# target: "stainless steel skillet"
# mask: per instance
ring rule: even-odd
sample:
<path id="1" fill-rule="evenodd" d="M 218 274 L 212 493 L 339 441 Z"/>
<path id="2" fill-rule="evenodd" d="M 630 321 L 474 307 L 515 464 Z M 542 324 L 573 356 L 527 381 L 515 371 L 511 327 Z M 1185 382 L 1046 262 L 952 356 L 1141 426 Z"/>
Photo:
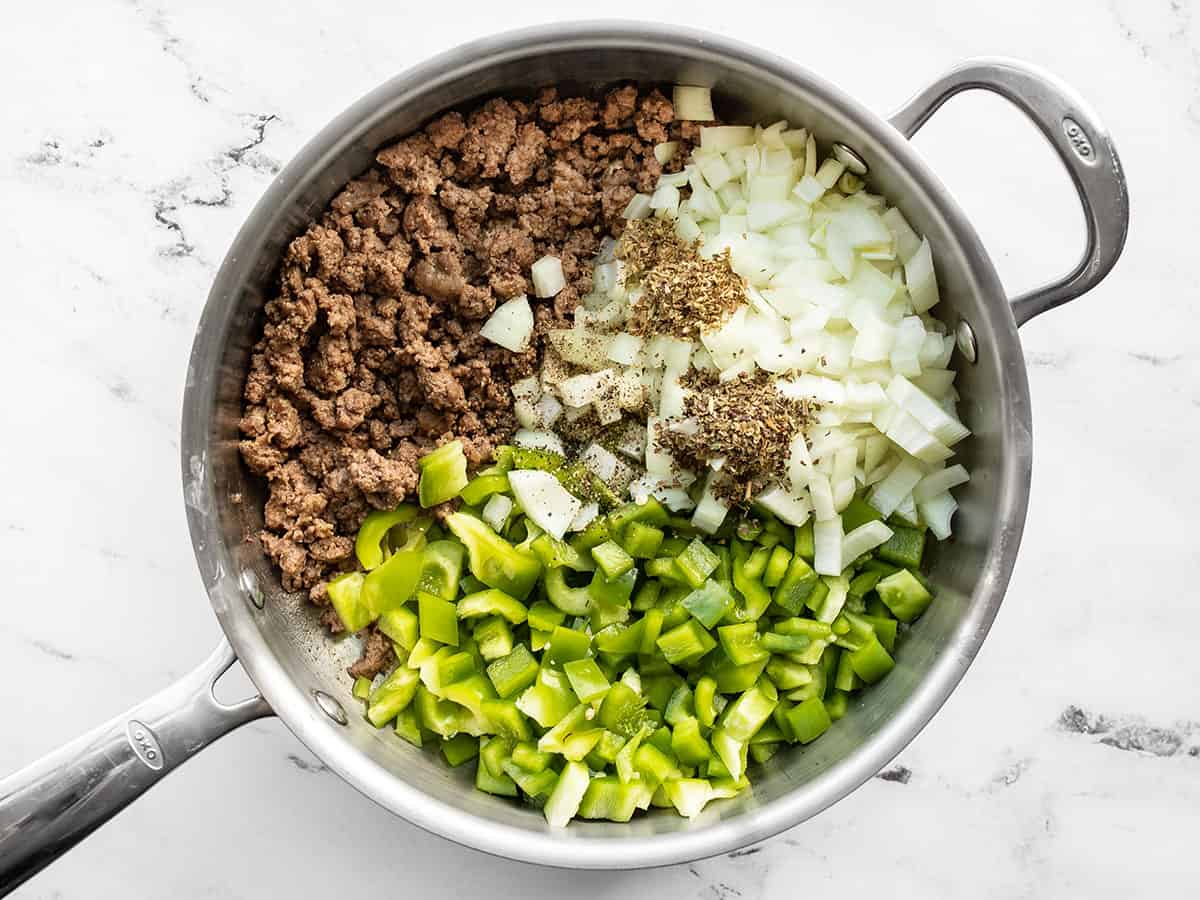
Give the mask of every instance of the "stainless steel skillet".
<path id="1" fill-rule="evenodd" d="M 1028 387 L 1017 326 L 1087 291 L 1105 276 L 1121 253 L 1129 218 L 1126 186 L 1116 151 L 1095 115 L 1071 89 L 1034 67 L 999 58 L 968 61 L 917 94 L 889 119 L 880 118 L 817 76 L 779 58 L 715 36 L 669 26 L 604 22 L 565 24 L 501 35 L 453 50 L 385 83 L 330 123 L 276 178 L 236 238 L 214 282 L 193 343 L 182 415 L 183 490 L 196 556 L 211 603 L 228 638 L 205 663 L 178 683 L 0 783 L 0 891 L 9 891 L 68 849 L 208 743 L 253 718 L 277 714 L 308 747 L 345 780 L 399 816 L 454 841 L 509 858 L 556 866 L 623 869 L 667 864 L 722 853 L 771 836 L 816 814 L 870 778 L 908 743 L 940 708 L 976 654 L 1005 594 L 1023 527 L 1030 483 L 1031 429 Z M 549 830 L 539 813 L 472 790 L 468 776 L 366 724 L 351 703 L 344 671 L 353 649 L 332 649 L 305 600 L 284 593 L 258 545 L 244 537 L 257 531 L 261 490 L 238 460 L 236 426 L 249 351 L 281 250 L 351 178 L 369 166 L 375 149 L 447 108 L 494 94 L 564 83 L 582 87 L 627 79 L 712 85 L 727 120 L 788 120 L 811 127 L 824 145 L 839 142 L 868 167 L 871 186 L 889 197 L 933 244 L 943 299 L 939 313 L 959 330 L 961 415 L 974 432 L 962 454 L 974 477 L 961 494 L 955 541 L 938 548 L 932 569 L 940 598 L 902 646 L 896 670 L 858 703 L 819 743 L 775 756 L 757 775 L 752 793 L 714 805 L 693 822 L 660 812 L 628 824 L 579 822 L 562 831 Z M 1025 112 L 1058 152 L 1079 194 L 1088 228 L 1085 256 L 1061 279 L 1013 300 L 1007 297 L 971 223 L 907 141 L 949 96 L 971 88 L 997 92 Z M 211 685 L 238 658 L 262 695 L 228 706 L 215 700 Z"/>

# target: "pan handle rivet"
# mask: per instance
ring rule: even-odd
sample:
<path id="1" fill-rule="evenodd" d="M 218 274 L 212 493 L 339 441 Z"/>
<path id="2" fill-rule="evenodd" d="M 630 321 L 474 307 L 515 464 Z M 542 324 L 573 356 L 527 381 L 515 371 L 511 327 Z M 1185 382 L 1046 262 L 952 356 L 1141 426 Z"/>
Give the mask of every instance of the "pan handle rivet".
<path id="1" fill-rule="evenodd" d="M 977 348 L 976 339 L 972 329 L 968 322 L 964 319 L 959 321 L 955 331 L 956 345 L 968 363 L 975 364 L 977 357 Z"/>
<path id="2" fill-rule="evenodd" d="M 344 726 L 348 724 L 348 717 L 341 703 L 330 695 L 320 690 L 313 690 L 312 694 L 318 706 L 325 715 L 338 724 Z"/>
<path id="3" fill-rule="evenodd" d="M 840 142 L 835 142 L 832 146 L 832 151 L 835 158 L 845 166 L 847 170 L 856 175 L 862 176 L 867 174 L 868 170 L 867 164 L 857 152 L 848 146 Z"/>

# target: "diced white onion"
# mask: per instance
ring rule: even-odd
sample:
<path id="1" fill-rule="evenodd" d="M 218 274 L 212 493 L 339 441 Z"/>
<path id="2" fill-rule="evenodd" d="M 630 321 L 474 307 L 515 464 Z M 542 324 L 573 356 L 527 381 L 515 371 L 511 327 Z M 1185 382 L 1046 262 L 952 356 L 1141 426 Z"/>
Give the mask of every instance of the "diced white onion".
<path id="1" fill-rule="evenodd" d="M 649 195 L 638 193 L 629 201 L 622 214 L 623 218 L 627 220 L 631 220 L 644 219 L 649 217 L 652 211 L 651 204 L 651 199 Z"/>
<path id="2" fill-rule="evenodd" d="M 912 492 L 914 499 L 919 503 L 949 490 L 954 487 L 969 481 L 969 474 L 963 465 L 956 465 L 927 474 L 916 486 Z"/>
<path id="3" fill-rule="evenodd" d="M 894 531 L 881 521 L 871 521 L 859 526 L 844 536 L 842 544 L 841 558 L 845 562 L 851 562 L 866 553 L 885 543 L 891 538 Z"/>
<path id="4" fill-rule="evenodd" d="M 812 507 L 807 497 L 785 490 L 781 485 L 775 484 L 766 488 L 756 496 L 755 503 L 774 515 L 786 524 L 797 527 L 802 525 L 811 517 Z"/>
<path id="5" fill-rule="evenodd" d="M 943 540 L 951 534 L 951 519 L 957 508 L 957 503 L 950 493 L 946 492 L 918 502 L 917 506 L 923 520 L 929 528 L 939 540 Z"/>
<path id="6" fill-rule="evenodd" d="M 534 263 L 531 269 L 531 277 L 535 290 L 536 295 L 540 298 L 548 298 L 557 295 L 566 285 L 561 260 L 557 257 L 548 255 L 542 257 Z"/>
<path id="7" fill-rule="evenodd" d="M 480 329 L 480 335 L 491 342 L 514 352 L 520 352 L 528 348 L 534 327 L 533 313 L 526 296 L 520 295 L 498 306 Z"/>
<path id="8" fill-rule="evenodd" d="M 692 516 L 691 522 L 693 526 L 709 534 L 715 533 L 723 522 L 729 510 L 729 504 L 723 499 L 716 495 L 714 488 L 716 481 L 715 475 L 710 475 L 706 482 L 704 490 Z"/>
<path id="9" fill-rule="evenodd" d="M 927 238 L 922 240 L 920 247 L 905 264 L 905 279 L 914 309 L 918 313 L 927 311 L 939 302 L 939 295 L 935 272 L 933 264 L 931 247 Z"/>
<path id="10" fill-rule="evenodd" d="M 582 373 L 565 379 L 558 384 L 559 395 L 567 406 L 578 407 L 593 403 L 601 398 L 611 389 L 614 379 L 614 372 L 611 368 L 592 373 Z"/>
<path id="11" fill-rule="evenodd" d="M 842 522 L 839 515 L 827 520 L 819 520 L 814 523 L 814 568 L 817 573 L 823 575 L 840 575 L 843 568 L 842 549 Z"/>
<path id="12" fill-rule="evenodd" d="M 520 429 L 513 435 L 513 443 L 517 446 L 528 449 L 545 450 L 565 456 L 565 449 L 561 438 L 553 432 L 541 430 Z"/>
<path id="13" fill-rule="evenodd" d="M 599 514 L 599 506 L 597 502 L 593 501 L 584 504 L 569 525 L 568 531 L 573 532 L 585 530 Z"/>
<path id="14" fill-rule="evenodd" d="M 678 149 L 679 145 L 679 141 L 669 141 L 656 144 L 654 148 L 654 154 L 657 161 L 660 165 L 665 165 L 673 159 Z"/>
<path id="15" fill-rule="evenodd" d="M 713 121 L 715 116 L 712 104 L 711 89 L 707 87 L 680 85 L 675 85 L 673 91 L 673 101 L 674 115 L 677 120 L 692 121 Z"/>
<path id="16" fill-rule="evenodd" d="M 913 460 L 903 458 L 886 478 L 879 483 L 867 501 L 886 518 L 892 514 L 905 497 L 909 495 L 924 475 L 922 467 Z"/>
<path id="17" fill-rule="evenodd" d="M 569 493 L 551 473 L 533 469 L 509 471 L 508 475 L 509 483 L 513 493 L 528 518 L 555 538 L 561 540 L 583 504 L 580 500 Z"/>
<path id="18" fill-rule="evenodd" d="M 597 443 L 590 443 L 580 455 L 579 460 L 585 467 L 606 483 L 612 481 L 617 472 L 617 468 L 621 463 L 613 453 Z"/>
<path id="19" fill-rule="evenodd" d="M 481 511 L 481 519 L 498 532 L 502 531 L 513 508 L 513 501 L 504 494 L 497 493 L 491 495 Z"/>

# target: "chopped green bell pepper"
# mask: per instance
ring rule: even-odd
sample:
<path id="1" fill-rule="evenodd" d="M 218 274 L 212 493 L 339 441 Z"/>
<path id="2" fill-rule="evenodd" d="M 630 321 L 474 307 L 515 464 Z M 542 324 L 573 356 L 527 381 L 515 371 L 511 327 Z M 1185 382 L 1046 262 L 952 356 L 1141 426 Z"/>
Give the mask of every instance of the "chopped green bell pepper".
<path id="1" fill-rule="evenodd" d="M 806 602 L 819 582 L 819 578 L 809 563 L 799 554 L 794 554 L 790 560 L 786 573 L 774 592 L 773 599 L 776 604 L 791 615 L 799 615 L 803 610 Z"/>
<path id="2" fill-rule="evenodd" d="M 461 619 L 465 619 L 493 615 L 500 616 L 512 624 L 517 625 L 526 620 L 528 611 L 524 605 L 499 589 L 490 588 L 462 597 L 457 604 L 457 616 Z"/>
<path id="3" fill-rule="evenodd" d="M 585 659 L 590 653 L 592 638 L 586 632 L 559 625 L 552 632 L 545 652 L 548 661 L 557 665 L 563 665 L 573 661 Z"/>
<path id="4" fill-rule="evenodd" d="M 479 750 L 479 739 L 469 735 L 460 733 L 451 738 L 444 740 L 441 745 L 441 752 L 447 763 L 452 767 L 456 767 L 478 756 Z"/>
<path id="5" fill-rule="evenodd" d="M 424 508 L 432 507 L 455 497 L 468 485 L 467 464 L 461 441 L 455 440 L 447 443 L 419 459 L 420 477 L 418 492 L 420 505 Z"/>
<path id="6" fill-rule="evenodd" d="M 790 730 L 796 741 L 807 744 L 814 740 L 826 731 L 831 726 L 831 719 L 822 700 L 817 697 L 811 697 L 791 709 L 788 714 L 788 722 Z"/>
<path id="7" fill-rule="evenodd" d="M 362 572 L 351 572 L 332 579 L 327 583 L 327 591 L 330 601 L 347 631 L 355 633 L 370 624 L 374 616 L 362 596 L 365 577 Z"/>
<path id="8" fill-rule="evenodd" d="M 467 548 L 470 572 L 488 586 L 497 588 L 519 600 L 524 600 L 535 586 L 542 571 L 542 564 L 537 558 L 520 552 L 480 520 L 461 512 L 456 512 L 447 517 L 446 524 Z"/>
<path id="9" fill-rule="evenodd" d="M 447 601 L 453 601 L 457 595 L 464 562 L 464 550 L 461 543 L 451 540 L 434 540 L 426 544 L 417 588 Z"/>
<path id="10" fill-rule="evenodd" d="M 906 623 L 912 622 L 926 610 L 934 598 L 921 582 L 908 569 L 902 569 L 881 580 L 875 587 L 879 597 L 897 619 Z"/>
<path id="11" fill-rule="evenodd" d="M 695 661 L 713 649 L 717 643 L 697 619 L 691 619 L 663 634 L 656 643 L 668 662 L 674 665 Z"/>
<path id="12" fill-rule="evenodd" d="M 860 649 L 847 653 L 854 671 L 863 681 L 869 684 L 873 684 L 889 672 L 895 665 L 894 661 L 877 637 L 872 636 L 871 640 L 866 642 Z"/>
<path id="13" fill-rule="evenodd" d="M 375 510 L 368 514 L 360 526 L 355 539 L 355 552 L 357 560 L 363 569 L 370 570 L 382 564 L 385 558 L 384 539 L 394 526 L 412 521 L 416 517 L 417 507 L 405 503 L 393 510 Z"/>
<path id="14" fill-rule="evenodd" d="M 693 590 L 704 585 L 708 578 L 717 568 L 720 563 L 720 557 L 699 539 L 693 539 L 684 552 L 675 558 L 675 564 Z"/>
<path id="15" fill-rule="evenodd" d="M 452 646 L 458 646 L 459 640 L 457 613 L 455 605 L 434 595 L 418 591 L 418 607 L 419 625 L 421 637 Z"/>
<path id="16" fill-rule="evenodd" d="M 399 550 L 379 566 L 366 574 L 362 588 L 362 599 L 371 613 L 372 618 L 376 618 L 384 612 L 401 606 L 408 602 L 417 588 L 423 565 L 424 549 Z"/>
<path id="17" fill-rule="evenodd" d="M 899 566 L 915 569 L 919 567 L 922 561 L 926 537 L 926 531 L 895 524 L 892 529 L 892 536 L 882 545 L 876 551 L 880 559 Z"/>
<path id="18" fill-rule="evenodd" d="M 593 559 L 606 579 L 610 580 L 618 578 L 633 569 L 635 564 L 634 558 L 620 546 L 612 540 L 608 540 L 592 548 L 590 552 Z"/>
<path id="19" fill-rule="evenodd" d="M 550 603 L 566 614 L 578 616 L 587 614 L 590 610 L 592 599 L 592 594 L 589 587 L 572 587 L 568 585 L 563 568 L 550 568 L 545 571 L 544 582 L 547 597 Z"/>
<path id="20" fill-rule="evenodd" d="M 468 482 L 459 492 L 459 496 L 466 505 L 477 507 L 491 496 L 498 493 L 508 493 L 510 489 L 507 474 L 503 473 L 495 473 L 491 474 L 480 474 Z"/>
<path id="21" fill-rule="evenodd" d="M 733 607 L 734 599 L 727 589 L 713 579 L 708 579 L 689 594 L 683 601 L 683 605 L 705 628 L 713 628 Z"/>
<path id="22" fill-rule="evenodd" d="M 487 675 L 500 697 L 507 698 L 534 684 L 538 677 L 540 669 L 537 662 L 524 644 L 517 644 L 508 655 L 492 662 L 487 667 Z"/>
<path id="23" fill-rule="evenodd" d="M 625 527 L 622 536 L 622 544 L 625 550 L 631 557 L 639 559 L 651 559 L 655 557 L 661 546 L 665 536 L 662 529 L 639 521 L 632 521 Z"/>

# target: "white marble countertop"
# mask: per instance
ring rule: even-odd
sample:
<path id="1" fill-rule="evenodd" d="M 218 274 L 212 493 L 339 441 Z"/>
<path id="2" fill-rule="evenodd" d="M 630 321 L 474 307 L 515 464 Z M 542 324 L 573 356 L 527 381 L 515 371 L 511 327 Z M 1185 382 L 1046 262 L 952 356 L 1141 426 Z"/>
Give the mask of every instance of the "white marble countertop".
<path id="1" fill-rule="evenodd" d="M 1007 600 L 982 653 L 944 710 L 889 770 L 822 816 L 754 849 L 692 865 L 630 874 L 555 872 L 489 858 L 428 835 L 392 817 L 330 774 L 274 719 L 252 724 L 214 746 L 18 892 L 22 898 L 158 898 L 325 897 L 356 886 L 412 897 L 527 896 L 782 897 L 871 890 L 884 897 L 1108 897 L 1192 895 L 1200 888 L 1200 668 L 1195 621 L 1199 497 L 1194 448 L 1200 435 L 1200 332 L 1186 212 L 1197 208 L 1190 163 L 1200 156 L 1200 27 L 1191 0 L 1022 0 L 984 4 L 923 0 L 846 4 L 692 3 L 661 8 L 616 0 L 601 7 L 609 15 L 675 17 L 792 56 L 884 113 L 947 66 L 974 54 L 1009 54 L 1045 65 L 1076 86 L 1108 122 L 1127 167 L 1135 216 L 1124 260 L 1096 292 L 1023 328 L 1034 405 L 1035 470 L 1027 533 Z M 0 444 L 0 562 L 7 574 L 0 633 L 0 772 L 11 771 L 156 690 L 199 662 L 219 636 L 196 573 L 180 500 L 177 426 L 186 355 L 216 264 L 273 172 L 334 114 L 391 74 L 459 42 L 515 25 L 586 16 L 602 9 L 543 1 L 413 9 L 407 3 L 79 0 L 22 4 L 6 13 L 0 40 L 5 125 L 0 131 L 0 256 L 6 275 L 0 379 L 13 387 Z M 975 94 L 952 101 L 917 139 L 975 221 L 1008 287 L 1019 291 L 1065 268 L 1082 246 L 1080 219 L 1066 177 L 1030 126 L 998 99 Z"/>

